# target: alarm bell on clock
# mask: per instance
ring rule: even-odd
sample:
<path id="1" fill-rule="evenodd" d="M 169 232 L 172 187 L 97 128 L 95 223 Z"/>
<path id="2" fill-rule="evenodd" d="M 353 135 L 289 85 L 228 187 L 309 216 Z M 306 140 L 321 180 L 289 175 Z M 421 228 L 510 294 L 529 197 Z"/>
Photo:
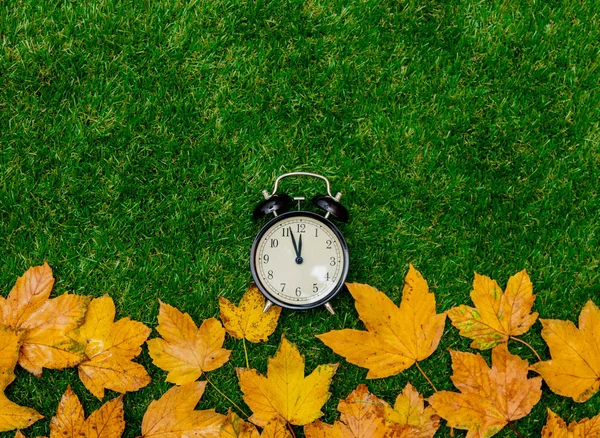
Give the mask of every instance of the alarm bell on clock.
<path id="1" fill-rule="evenodd" d="M 329 302 L 343 287 L 348 273 L 349 261 L 349 253 L 346 241 L 337 227 L 331 222 L 331 218 L 346 223 L 349 219 L 348 210 L 340 203 L 341 193 L 332 196 L 328 179 L 321 175 L 305 172 L 292 172 L 280 176 L 276 179 L 273 192 L 262 191 L 265 198 L 254 210 L 254 218 L 257 219 L 270 214 L 274 216 L 258 233 L 252 245 L 250 256 L 250 265 L 253 278 L 258 288 L 267 299 L 265 312 L 274 304 L 290 309 L 305 310 L 324 305 L 329 312 L 333 314 L 333 309 Z M 288 211 L 294 202 L 298 200 L 298 207 L 305 197 L 291 197 L 287 194 L 277 193 L 279 183 L 282 179 L 297 176 L 311 177 L 321 179 L 326 182 L 327 194 L 314 197 L 311 202 L 325 214 L 302 210 Z"/>

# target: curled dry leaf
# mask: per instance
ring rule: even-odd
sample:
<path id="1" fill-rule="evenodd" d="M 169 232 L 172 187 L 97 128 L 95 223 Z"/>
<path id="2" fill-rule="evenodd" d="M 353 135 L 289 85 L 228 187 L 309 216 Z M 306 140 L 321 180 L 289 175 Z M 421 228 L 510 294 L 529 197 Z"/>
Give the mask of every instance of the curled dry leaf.
<path id="1" fill-rule="evenodd" d="M 316 336 L 338 354 L 345 357 L 348 362 L 368 369 L 367 379 L 388 377 L 399 373 L 412 366 L 415 362 L 423 360 L 431 355 L 437 347 L 443 332 L 446 314 L 436 314 L 435 294 L 429 292 L 427 283 L 418 271 L 411 265 L 405 280 L 401 304 L 398 308 L 385 294 L 368 285 L 352 283 L 347 286 L 355 301 L 355 306 L 361 320 L 365 324 L 367 331 L 348 329 L 332 331 Z"/>
<path id="2" fill-rule="evenodd" d="M 221 414 L 216 413 L 214 409 L 206 410 L 194 410 L 204 391 L 207 382 L 194 382 L 179 386 L 172 387 L 157 401 L 151 402 L 142 420 L 142 438 L 191 437 L 216 438 L 220 436 L 222 426 L 226 417 Z"/>
<path id="3" fill-rule="evenodd" d="M 13 288 L 6 299 L 0 297 L 0 324 L 23 332 L 21 339 L 22 344 L 18 361 L 21 366 L 37 376 L 41 376 L 43 368 L 60 369 L 76 366 L 82 359 L 81 347 L 68 336 L 69 332 L 80 326 L 84 317 L 89 297 L 70 294 L 66 293 L 53 299 L 49 299 L 54 282 L 51 268 L 46 262 L 44 265 L 30 268 L 23 276 L 18 278 Z"/>
<path id="4" fill-rule="evenodd" d="M 243 420 L 233 412 L 230 410 L 224 423 L 221 430 L 220 438 L 291 438 L 291 435 L 286 426 L 285 420 L 278 416 L 269 421 L 260 434 L 253 424 Z"/>
<path id="5" fill-rule="evenodd" d="M 600 386 L 600 310 L 590 299 L 581 311 L 579 318 L 579 329 L 570 321 L 545 319 L 541 320 L 543 326 L 542 335 L 550 350 L 552 360 L 539 362 L 530 367 L 542 376 L 552 391 L 560 395 L 572 398 L 577 402 L 585 402 L 597 392 Z"/>
<path id="6" fill-rule="evenodd" d="M 585 419 L 578 422 L 571 423 L 567 426 L 565 422 L 557 415 L 548 408 L 548 415 L 546 424 L 542 430 L 542 438 L 596 438 L 600 437 L 600 414 L 590 419 Z"/>
<path id="7" fill-rule="evenodd" d="M 198 329 L 189 314 L 181 312 L 177 309 L 167 304 L 160 302 L 157 331 L 161 334 L 162 338 L 156 338 L 148 341 L 149 353 L 155 365 L 164 370 L 169 372 L 166 381 L 180 385 L 196 381 L 202 373 L 218 369 L 228 361 L 231 351 L 222 348 L 225 336 L 225 331 L 218 319 L 212 318 L 206 319 Z"/>
<path id="8" fill-rule="evenodd" d="M 241 368 L 236 368 L 244 400 L 253 412 L 250 421 L 259 426 L 264 427 L 272 419 L 278 415 L 288 422 L 295 425 L 302 425 L 312 422 L 322 415 L 321 408 L 330 396 L 329 387 L 332 378 L 337 368 L 337 364 L 320 365 L 308 376 L 304 377 L 304 358 L 299 352 L 297 348 L 283 337 L 281 343 L 274 357 L 268 360 L 267 371 L 267 377 L 263 376 L 253 369 Z"/>
<path id="9" fill-rule="evenodd" d="M 428 401 L 438 414 L 447 421 L 450 427 L 468 430 L 467 438 L 492 437 L 507 424 L 528 415 L 533 407 L 541 399 L 541 377 L 527 379 L 528 362 L 509 352 L 505 343 L 492 349 L 492 368 L 488 367 L 481 355 L 455 351 L 451 350 L 453 374 L 451 378 L 460 393 L 445 391 L 436 392 Z"/>
<path id="10" fill-rule="evenodd" d="M 267 341 L 268 338 L 276 329 L 281 310 L 280 306 L 272 306 L 265 314 L 263 311 L 265 304 L 265 298 L 253 283 L 245 293 L 237 307 L 224 297 L 219 297 L 220 317 L 227 332 L 232 336 L 238 339 L 246 339 L 251 342 L 260 342 Z"/>
<path id="11" fill-rule="evenodd" d="M 33 409 L 26 407 L 20 406 L 10 401 L 4 394 L 5 389 L 15 378 L 14 371 L 19 355 L 21 333 L 0 325 L 0 432 L 8 431 L 27 427 L 43 417 Z"/>
<path id="12" fill-rule="evenodd" d="M 341 413 L 340 420 L 331 425 L 326 424 L 319 421 L 309 424 L 304 427 L 307 438 L 337 437 L 344 438 L 359 437 L 382 438 L 432 438 L 439 427 L 439 418 L 430 406 L 425 409 L 423 398 L 409 383 L 398 396 L 394 408 L 390 407 L 386 402 L 369 393 L 366 385 L 361 384 L 344 400 L 340 401 L 337 409 Z"/>
<path id="13" fill-rule="evenodd" d="M 507 342 L 509 338 L 523 334 L 528 331 L 538 317 L 538 313 L 531 313 L 531 309 L 535 300 L 535 296 L 532 292 L 532 284 L 525 270 L 523 270 L 510 278 L 507 284 L 506 291 L 503 293 L 496 281 L 476 273 L 471 294 L 471 299 L 476 308 L 464 305 L 452 308 L 447 312 L 453 326 L 460 330 L 460 335 L 472 339 L 471 348 L 484 350 L 492 348 L 501 343 Z"/>
<path id="14" fill-rule="evenodd" d="M 52 419 L 50 425 L 50 438 L 119 438 L 122 436 L 125 426 L 122 395 L 106 403 L 100 408 L 91 414 L 86 421 L 83 408 L 77 396 L 69 386 L 63 395 L 60 401 L 55 415 Z"/>
<path id="15" fill-rule="evenodd" d="M 106 295 L 91 301 L 85 316 L 84 324 L 75 332 L 71 336 L 84 346 L 85 359 L 78 365 L 79 377 L 89 391 L 101 400 L 104 396 L 104 390 L 109 389 L 122 393 L 135 391 L 145 386 L 152 380 L 143 366 L 132 361 L 141 353 L 141 346 L 150 334 L 150 329 L 140 322 L 134 321 L 126 317 L 114 322 L 116 312 L 113 299 Z"/>

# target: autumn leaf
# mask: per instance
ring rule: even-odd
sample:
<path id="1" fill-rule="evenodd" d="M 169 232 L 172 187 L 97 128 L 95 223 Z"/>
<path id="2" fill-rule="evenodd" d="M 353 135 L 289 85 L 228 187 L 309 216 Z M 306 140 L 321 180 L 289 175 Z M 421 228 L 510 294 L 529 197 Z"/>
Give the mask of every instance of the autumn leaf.
<path id="1" fill-rule="evenodd" d="M 221 429 L 226 417 L 221 414 L 216 413 L 214 409 L 206 410 L 194 410 L 204 392 L 207 381 L 194 382 L 170 388 L 158 401 L 151 402 L 142 420 L 142 438 L 148 438 L 203 437 L 208 438 L 220 436 Z"/>
<path id="2" fill-rule="evenodd" d="M 291 433 L 287 430 L 285 421 L 279 416 L 272 419 L 264 428 L 261 435 L 253 424 L 243 420 L 233 412 L 230 410 L 224 423 L 221 430 L 220 438 L 291 438 Z"/>
<path id="3" fill-rule="evenodd" d="M 528 362 L 509 352 L 506 344 L 501 344 L 493 349 L 491 370 L 481 355 L 455 351 L 451 350 L 453 374 L 451 378 L 460 393 L 445 391 L 436 392 L 428 400 L 436 413 L 446 420 L 450 427 L 468 430 L 467 438 L 484 437 L 492 437 L 507 424 L 528 415 L 533 407 L 541 399 L 541 377 L 527 379 Z"/>
<path id="4" fill-rule="evenodd" d="M 100 408 L 91 414 L 86 421 L 84 415 L 84 411 L 79 399 L 69 385 L 60 401 L 55 415 L 52 419 L 50 425 L 50 438 L 118 438 L 122 436 L 125 426 L 122 395 L 106 403 Z"/>
<path id="5" fill-rule="evenodd" d="M 270 420 L 279 414 L 286 421 L 295 425 L 302 425 L 312 422 L 322 415 L 321 408 L 330 396 L 328 391 L 331 380 L 337 368 L 337 364 L 320 365 L 308 376 L 304 377 L 304 358 L 293 344 L 283 337 L 281 343 L 274 357 L 268 360 L 267 369 L 267 377 L 263 376 L 253 369 L 243 368 L 236 368 L 244 400 L 253 412 L 250 421 L 262 427 L 267 425 Z"/>
<path id="6" fill-rule="evenodd" d="M 157 331 L 161 334 L 162 338 L 158 338 L 148 341 L 149 353 L 155 365 L 164 370 L 169 372 L 166 381 L 180 385 L 196 381 L 203 373 L 217 369 L 228 361 L 231 351 L 222 348 L 225 336 L 225 330 L 217 319 L 213 318 L 206 319 L 198 329 L 189 314 L 181 312 L 177 309 L 160 301 Z"/>
<path id="7" fill-rule="evenodd" d="M 43 368 L 60 369 L 76 366 L 82 359 L 82 354 L 78 344 L 71 339 L 67 334 L 81 325 L 89 301 L 89 297 L 70 294 L 66 293 L 53 299 L 49 299 L 54 282 L 51 268 L 46 262 L 44 265 L 30 268 L 23 276 L 18 278 L 13 288 L 6 299 L 0 297 L 0 324 L 23 332 L 21 339 L 21 347 L 18 363 L 24 368 L 35 375 L 40 377 Z"/>
<path id="8" fill-rule="evenodd" d="M 19 429 L 16 433 L 14 438 L 26 438 Z"/>
<path id="9" fill-rule="evenodd" d="M 581 312 L 579 318 L 579 329 L 570 321 L 542 319 L 542 336 L 548 345 L 553 360 L 539 362 L 533 365 L 532 369 L 540 374 L 553 392 L 563 396 L 572 398 L 577 402 L 585 402 L 597 392 L 600 386 L 600 310 L 590 299 Z"/>
<path id="10" fill-rule="evenodd" d="M 509 338 L 521 335 L 528 331 L 538 317 L 538 313 L 531 313 L 531 309 L 535 300 L 535 296 L 532 292 L 532 284 L 525 270 L 523 270 L 510 278 L 507 284 L 506 291 L 503 293 L 496 281 L 476 273 L 471 294 L 471 299 L 476 308 L 464 305 L 452 308 L 447 312 L 453 326 L 459 329 L 461 335 L 474 340 L 470 347 L 483 350 L 490 349 L 501 343 L 507 342 Z"/>
<path id="11" fill-rule="evenodd" d="M 131 361 L 141 353 L 141 346 L 150 334 L 150 329 L 140 322 L 134 321 L 127 317 L 114 322 L 116 312 L 113 300 L 107 295 L 91 301 L 85 316 L 84 324 L 75 332 L 70 335 L 84 346 L 86 359 L 79 364 L 78 371 L 81 380 L 89 391 L 101 400 L 104 396 L 104 390 L 109 389 L 122 393 L 135 391 L 145 386 L 152 380 L 143 366 Z"/>
<path id="12" fill-rule="evenodd" d="M 20 406 L 12 402 L 5 396 L 4 392 L 6 388 L 15 378 L 14 371 L 19 355 L 21 333 L 0 325 L 0 432 L 8 431 L 27 427 L 43 417 L 33 409 L 26 407 Z"/>
<path id="13" fill-rule="evenodd" d="M 362 284 L 348 284 L 348 288 L 355 300 L 355 306 L 361 320 L 365 324 L 367 331 L 348 329 L 332 331 L 316 336 L 338 354 L 345 357 L 348 362 L 368 369 L 367 379 L 381 378 L 395 375 L 410 367 L 416 362 L 423 360 L 431 355 L 437 347 L 443 332 L 446 314 L 436 314 L 436 306 L 434 294 L 429 292 L 427 283 L 418 271 L 411 265 L 405 280 L 401 304 L 398 308 L 386 295 L 370 286 Z"/>
<path id="14" fill-rule="evenodd" d="M 439 418 L 430 406 L 425 409 L 423 399 L 409 382 L 402 393 L 398 395 L 394 408 L 390 407 L 388 403 L 371 394 L 364 383 L 360 385 L 344 400 L 340 401 L 337 409 L 341 413 L 340 420 L 331 425 L 326 424 L 319 421 L 305 425 L 304 430 L 307 438 L 337 437 L 342 438 L 360 437 L 379 438 L 432 438 L 439 426 Z"/>
<path id="15" fill-rule="evenodd" d="M 279 306 L 272 306 L 267 312 L 263 313 L 265 302 L 265 298 L 253 283 L 245 293 L 237 307 L 224 297 L 219 297 L 220 317 L 227 332 L 232 336 L 238 339 L 246 339 L 251 342 L 259 342 L 266 341 L 276 328 L 281 309 Z"/>
<path id="16" fill-rule="evenodd" d="M 600 414 L 590 419 L 585 419 L 578 422 L 571 423 L 567 426 L 565 422 L 557 415 L 548 408 L 548 416 L 546 424 L 542 430 L 542 438 L 596 438 L 600 437 Z"/>

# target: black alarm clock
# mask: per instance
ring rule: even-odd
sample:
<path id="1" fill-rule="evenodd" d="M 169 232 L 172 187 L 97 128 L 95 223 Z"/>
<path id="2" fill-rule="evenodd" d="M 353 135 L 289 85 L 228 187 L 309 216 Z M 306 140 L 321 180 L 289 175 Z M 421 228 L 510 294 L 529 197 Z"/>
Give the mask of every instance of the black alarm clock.
<path id="1" fill-rule="evenodd" d="M 254 217 L 257 219 L 269 214 L 275 215 L 258 233 L 253 243 L 250 254 L 250 266 L 254 281 L 267 300 L 265 311 L 275 304 L 288 309 L 303 310 L 323 305 L 333 314 L 333 309 L 329 302 L 344 286 L 349 266 L 349 253 L 347 243 L 339 229 L 331 222 L 330 218 L 346 223 L 350 218 L 347 210 L 339 201 L 342 193 L 332 196 L 328 179 L 321 175 L 305 172 L 292 172 L 280 176 L 276 179 L 273 192 L 263 191 L 264 200 L 254 209 Z M 300 209 L 300 205 L 304 197 L 291 197 L 285 194 L 277 194 L 278 185 L 282 179 L 293 176 L 304 176 L 322 179 L 326 183 L 327 195 L 319 195 L 313 198 L 311 202 L 324 215 Z M 295 211 L 288 211 L 296 200 L 299 208 Z"/>

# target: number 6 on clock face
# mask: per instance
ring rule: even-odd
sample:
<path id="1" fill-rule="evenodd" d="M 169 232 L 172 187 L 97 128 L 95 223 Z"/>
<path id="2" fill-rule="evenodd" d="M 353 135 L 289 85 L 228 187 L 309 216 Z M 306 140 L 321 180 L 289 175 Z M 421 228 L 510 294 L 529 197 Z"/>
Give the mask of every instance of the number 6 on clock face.
<path id="1" fill-rule="evenodd" d="M 252 274 L 257 287 L 273 302 L 287 308 L 298 309 L 307 309 L 316 307 L 329 301 L 342 288 L 348 272 L 349 253 L 345 240 L 339 230 L 328 220 L 322 216 L 308 211 L 295 211 L 277 216 L 263 227 L 253 243 L 250 260 Z"/>

